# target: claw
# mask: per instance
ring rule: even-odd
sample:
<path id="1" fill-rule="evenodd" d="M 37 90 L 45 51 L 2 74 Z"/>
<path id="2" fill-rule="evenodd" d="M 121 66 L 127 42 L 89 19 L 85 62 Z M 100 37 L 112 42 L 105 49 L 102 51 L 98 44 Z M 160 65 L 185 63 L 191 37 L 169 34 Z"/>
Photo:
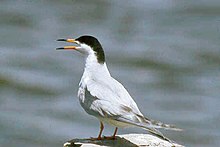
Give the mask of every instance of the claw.
<path id="1" fill-rule="evenodd" d="M 101 137 L 93 138 L 95 137 L 90 137 L 90 140 L 94 141 L 99 140 L 104 140 L 104 136 L 103 138 Z"/>
<path id="2" fill-rule="evenodd" d="M 116 140 L 117 139 L 116 136 L 104 136 L 104 139 L 109 140 Z"/>

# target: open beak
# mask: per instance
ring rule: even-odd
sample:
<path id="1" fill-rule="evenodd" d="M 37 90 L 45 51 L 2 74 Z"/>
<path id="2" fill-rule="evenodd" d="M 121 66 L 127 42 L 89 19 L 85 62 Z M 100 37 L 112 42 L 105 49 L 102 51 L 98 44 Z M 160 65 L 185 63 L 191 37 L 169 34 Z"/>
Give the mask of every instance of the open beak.
<path id="1" fill-rule="evenodd" d="M 63 46 L 65 47 L 56 48 L 56 50 L 76 50 L 80 47 L 74 46 Z M 68 42 L 72 43 L 79 44 L 78 41 L 77 41 L 73 39 L 59 39 L 56 41 L 61 41 Z"/>

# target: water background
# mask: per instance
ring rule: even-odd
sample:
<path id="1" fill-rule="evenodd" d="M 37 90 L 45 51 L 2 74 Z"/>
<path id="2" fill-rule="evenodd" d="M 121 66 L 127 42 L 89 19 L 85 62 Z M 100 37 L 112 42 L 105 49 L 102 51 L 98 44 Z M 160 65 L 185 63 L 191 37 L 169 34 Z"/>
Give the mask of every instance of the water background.
<path id="1" fill-rule="evenodd" d="M 168 123 L 175 124 L 184 130 L 183 132 L 163 131 L 165 135 L 183 145 L 197 147 L 220 146 L 220 17 L 220 0 L 207 1 L 203 0 L 193 1 L 147 0 L 113 0 L 109 1 L 95 0 L 67 0 L 63 1 L 57 0 L 40 0 L 36 1 L 26 0 L 1 0 L 0 5 L 0 146 L 33 147 L 61 147 L 64 142 L 73 138 L 84 138 L 97 136 L 99 129 L 99 122 L 94 118 L 86 114 L 79 104 L 77 96 L 78 84 L 83 71 L 84 61 L 79 53 L 71 51 L 55 51 L 55 47 L 61 47 L 68 44 L 54 41 L 59 38 L 74 38 L 85 34 L 89 34 L 97 37 L 105 48 L 107 64 L 112 75 L 126 87 L 137 103 L 141 111 L 148 117 Z M 120 129 L 118 134 L 129 133 L 146 133 L 141 129 L 134 128 L 130 129 Z M 104 134 L 109 136 L 113 131 L 113 127 L 106 126 Z"/>

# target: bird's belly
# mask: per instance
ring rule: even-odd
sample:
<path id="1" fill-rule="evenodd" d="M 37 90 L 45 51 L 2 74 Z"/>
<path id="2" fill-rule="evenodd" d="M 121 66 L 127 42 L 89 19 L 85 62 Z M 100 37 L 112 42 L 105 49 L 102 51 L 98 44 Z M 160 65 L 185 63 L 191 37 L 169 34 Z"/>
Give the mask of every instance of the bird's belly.
<path id="1" fill-rule="evenodd" d="M 130 127 L 133 126 L 127 123 L 121 122 L 108 118 L 101 117 L 101 119 L 99 116 L 100 121 L 104 122 L 113 126 L 123 128 L 128 127 Z"/>

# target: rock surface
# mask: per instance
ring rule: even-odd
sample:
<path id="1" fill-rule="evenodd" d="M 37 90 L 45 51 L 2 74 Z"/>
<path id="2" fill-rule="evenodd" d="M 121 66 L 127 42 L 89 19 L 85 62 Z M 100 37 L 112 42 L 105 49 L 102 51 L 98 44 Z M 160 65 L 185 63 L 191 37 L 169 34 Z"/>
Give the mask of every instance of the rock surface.
<path id="1" fill-rule="evenodd" d="M 73 139 L 69 141 L 64 144 L 64 147 L 119 147 L 123 146 L 130 147 L 141 147 L 145 146 L 150 147 L 182 147 L 184 146 L 175 143 L 171 143 L 169 142 L 156 137 L 148 134 L 126 134 L 122 135 L 118 135 L 116 140 L 100 140 L 82 139 Z"/>

